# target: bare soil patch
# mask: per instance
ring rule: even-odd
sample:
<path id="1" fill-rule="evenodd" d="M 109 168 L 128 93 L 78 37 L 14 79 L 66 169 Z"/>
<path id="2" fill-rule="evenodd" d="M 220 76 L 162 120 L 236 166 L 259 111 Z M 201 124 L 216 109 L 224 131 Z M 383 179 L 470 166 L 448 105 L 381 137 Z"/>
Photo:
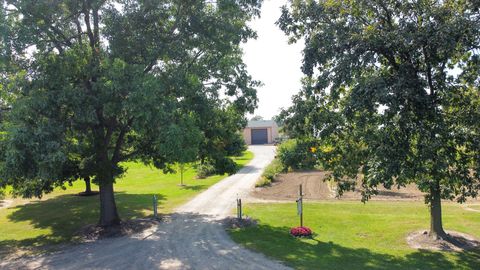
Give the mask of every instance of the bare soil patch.
<path id="1" fill-rule="evenodd" d="M 411 184 L 400 188 L 394 187 L 387 189 L 383 187 L 378 187 L 379 193 L 371 198 L 370 200 L 395 200 L 420 201 L 424 201 L 424 194 L 417 188 L 415 184 Z M 361 190 L 350 192 L 344 193 L 340 199 L 351 200 L 361 200 Z"/>
<path id="2" fill-rule="evenodd" d="M 159 224 L 160 220 L 159 219 L 142 218 L 138 219 L 135 219 L 123 221 L 117 226 L 107 227 L 103 227 L 95 224 L 87 225 L 82 228 L 75 234 L 75 238 L 79 239 L 80 242 L 91 242 L 106 238 L 118 237 L 130 235 L 142 232 L 154 226 Z"/>
<path id="3" fill-rule="evenodd" d="M 284 174 L 280 174 L 272 185 L 267 187 L 257 188 L 252 193 L 253 198 L 268 200 L 292 200 L 298 198 L 298 185 L 302 185 L 305 200 L 327 200 L 336 199 L 337 194 L 335 188 L 336 184 L 324 181 L 328 176 L 328 172 L 322 171 L 304 171 L 302 172 L 295 172 Z M 389 190 L 379 186 L 379 194 L 371 198 L 371 200 L 413 200 L 424 201 L 424 194 L 416 188 L 415 184 L 411 184 L 399 189 L 395 187 Z M 346 192 L 338 199 L 345 200 L 361 200 L 361 189 L 353 192 Z"/>
<path id="4" fill-rule="evenodd" d="M 440 251 L 454 251 L 458 252 L 471 249 L 480 248 L 480 241 L 474 237 L 470 235 L 454 231 L 445 231 L 448 235 L 448 239 L 441 239 L 435 240 L 429 237 L 427 231 L 421 230 L 409 234 L 406 239 L 410 247 L 417 249 L 431 250 Z"/>
<path id="5" fill-rule="evenodd" d="M 306 171 L 304 172 L 295 172 L 284 174 L 280 174 L 271 185 L 266 187 L 256 188 L 254 192 L 252 192 L 252 196 L 257 198 L 269 200 L 295 200 L 298 196 L 298 187 L 301 183 L 305 199 L 323 200 L 328 199 L 332 199 L 335 197 L 328 185 L 328 183 L 324 181 L 328 173 L 321 171 Z"/>

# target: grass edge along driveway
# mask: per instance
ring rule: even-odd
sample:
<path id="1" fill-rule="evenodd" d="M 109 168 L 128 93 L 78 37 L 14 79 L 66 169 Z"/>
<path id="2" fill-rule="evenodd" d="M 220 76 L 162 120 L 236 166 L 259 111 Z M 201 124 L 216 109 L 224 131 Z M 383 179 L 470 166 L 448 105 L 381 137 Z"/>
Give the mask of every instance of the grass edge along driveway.
<path id="1" fill-rule="evenodd" d="M 96 223 L 99 215 L 99 202 L 98 196 L 88 197 L 80 197 L 75 194 L 84 190 L 84 181 L 76 181 L 65 190 L 58 189 L 51 193 L 44 196 L 41 200 L 35 199 L 28 200 L 14 199 L 14 204 L 6 209 L 0 209 L 0 257 L 19 251 L 38 251 L 44 248 L 54 248 L 54 244 L 64 243 L 75 240 L 72 235 L 85 225 Z M 114 186 L 116 201 L 120 217 L 124 220 L 152 215 L 152 198 L 155 193 L 158 198 L 158 213 L 170 213 L 175 208 L 184 203 L 199 193 L 228 176 L 226 175 L 216 175 L 203 179 L 195 179 L 195 170 L 191 167 L 184 172 L 184 187 L 180 186 L 180 174 L 164 174 L 159 170 L 146 166 L 140 163 L 130 162 L 125 164 L 128 169 L 124 177 L 118 180 Z M 253 157 L 253 152 L 247 151 L 242 156 L 234 158 L 235 162 L 241 167 L 247 164 Z M 92 190 L 98 190 L 98 186 L 92 185 Z"/>
<path id="2" fill-rule="evenodd" d="M 294 226 L 299 226 L 295 203 L 263 204 L 249 204 L 244 209 L 245 214 L 260 221 L 257 227 L 230 230 L 229 233 L 233 240 L 251 249 L 283 262 L 287 265 L 297 269 L 452 269 L 480 269 L 480 249 L 463 252 L 438 252 L 414 250 L 407 245 L 405 238 L 412 231 L 429 228 L 428 209 L 422 202 L 388 202 L 372 201 L 365 204 L 352 201 L 336 201 L 334 202 L 310 202 L 304 204 L 304 215 L 305 225 L 311 228 L 316 234 L 313 239 L 297 239 L 289 235 L 289 229 Z M 444 203 L 443 209 L 444 227 L 448 230 L 460 231 L 480 238 L 480 217 L 479 213 L 464 210 L 460 205 L 453 203 Z"/>

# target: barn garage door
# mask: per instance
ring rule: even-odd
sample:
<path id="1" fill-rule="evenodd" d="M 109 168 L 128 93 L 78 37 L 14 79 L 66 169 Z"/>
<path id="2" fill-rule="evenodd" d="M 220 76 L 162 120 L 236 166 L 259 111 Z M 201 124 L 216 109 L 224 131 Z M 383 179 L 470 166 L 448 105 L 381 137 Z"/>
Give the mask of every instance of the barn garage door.
<path id="1" fill-rule="evenodd" d="M 251 137 L 252 144 L 267 144 L 268 142 L 268 134 L 267 129 L 252 129 L 251 132 Z"/>

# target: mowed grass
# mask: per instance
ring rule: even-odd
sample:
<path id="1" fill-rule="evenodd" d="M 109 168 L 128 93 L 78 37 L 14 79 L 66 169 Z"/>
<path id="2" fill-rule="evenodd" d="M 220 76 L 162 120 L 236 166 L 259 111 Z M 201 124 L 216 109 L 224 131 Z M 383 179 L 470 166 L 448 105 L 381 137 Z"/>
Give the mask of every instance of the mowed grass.
<path id="1" fill-rule="evenodd" d="M 13 252 L 18 249 L 30 249 L 34 247 L 50 245 L 74 240 L 73 236 L 79 229 L 88 224 L 97 223 L 99 216 L 99 196 L 85 197 L 75 196 L 79 192 L 84 191 L 85 185 L 83 181 L 78 181 L 64 190 L 58 189 L 39 200 L 27 200 L 15 199 L 13 205 L 6 209 L 0 209 L 0 254 Z M 153 214 L 152 203 L 154 193 L 158 197 L 158 209 L 160 213 L 168 213 L 194 196 L 227 176 L 228 175 L 217 175 L 204 179 L 195 179 L 195 170 L 190 168 L 184 172 L 184 186 L 180 186 L 180 174 L 165 174 L 160 170 L 146 166 L 140 163 L 129 162 L 124 164 L 128 170 L 122 179 L 118 179 L 114 187 L 117 206 L 121 219 L 127 219 L 145 217 Z M 253 153 L 247 151 L 243 156 L 234 158 L 238 165 L 243 166 L 253 158 Z M 92 185 L 92 190 L 98 190 L 98 186 Z"/>
<path id="2" fill-rule="evenodd" d="M 230 235 L 237 242 L 247 247 L 279 260 L 296 269 L 461 269 L 480 269 L 480 250 L 473 250 L 465 252 L 436 252 L 412 249 L 407 244 L 405 239 L 409 232 L 429 228 L 429 215 L 427 207 L 421 202 L 369 202 L 365 204 L 358 202 L 337 201 L 339 202 L 311 202 L 304 205 L 305 225 L 311 228 L 316 234 L 313 239 L 298 239 L 289 235 L 289 228 L 299 225 L 299 219 L 296 213 L 296 203 L 270 204 L 255 204 L 246 206 L 244 213 L 259 220 L 259 226 L 250 228 L 231 230 Z M 480 213 L 465 210 L 459 205 L 452 203 L 443 203 L 444 228 L 448 229 L 470 234 L 480 239 Z"/>

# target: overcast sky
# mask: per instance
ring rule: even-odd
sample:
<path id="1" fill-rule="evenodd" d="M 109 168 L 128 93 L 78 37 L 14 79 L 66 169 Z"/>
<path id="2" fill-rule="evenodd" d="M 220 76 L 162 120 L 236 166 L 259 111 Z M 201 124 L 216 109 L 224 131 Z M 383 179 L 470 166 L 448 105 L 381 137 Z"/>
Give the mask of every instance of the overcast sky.
<path id="1" fill-rule="evenodd" d="M 300 90 L 300 81 L 302 74 L 300 69 L 301 65 L 303 42 L 290 45 L 288 43 L 288 39 L 275 23 L 281 15 L 280 7 L 288 1 L 284 0 L 266 0 L 263 4 L 260 18 L 250 23 L 251 27 L 257 31 L 258 37 L 256 40 L 251 40 L 243 45 L 244 53 L 244 62 L 247 64 L 248 70 L 254 79 L 262 81 L 264 85 L 258 89 L 257 95 L 259 99 L 259 105 L 254 115 L 260 115 L 267 119 L 271 119 L 271 117 L 278 114 L 281 107 L 288 107 L 291 103 L 291 96 Z"/>

